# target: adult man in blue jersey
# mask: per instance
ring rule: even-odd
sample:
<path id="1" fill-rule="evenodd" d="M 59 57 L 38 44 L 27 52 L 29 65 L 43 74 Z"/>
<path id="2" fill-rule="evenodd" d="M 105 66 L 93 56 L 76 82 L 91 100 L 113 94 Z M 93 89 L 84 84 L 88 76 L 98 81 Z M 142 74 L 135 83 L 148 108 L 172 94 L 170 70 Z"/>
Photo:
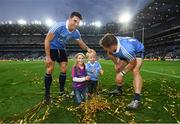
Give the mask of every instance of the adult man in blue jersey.
<path id="1" fill-rule="evenodd" d="M 77 44 L 83 49 L 88 51 L 89 52 L 93 52 L 95 51 L 91 49 L 82 41 L 80 33 L 76 28 L 79 26 L 80 20 L 82 20 L 82 17 L 80 13 L 78 12 L 72 12 L 68 20 L 64 23 L 58 23 L 53 26 L 49 31 L 46 37 L 44 42 L 45 44 L 45 51 L 46 57 L 45 61 L 46 65 L 46 73 L 44 81 L 45 83 L 45 103 L 49 104 L 51 103 L 50 92 L 50 88 L 52 81 L 52 73 L 54 68 L 55 62 L 56 61 L 60 64 L 60 68 L 61 72 L 59 76 L 59 82 L 60 86 L 59 91 L 60 89 L 60 95 L 64 94 L 64 88 L 66 79 L 66 75 L 67 65 L 68 60 L 66 52 L 66 45 L 68 41 L 76 41 Z"/>
<path id="2" fill-rule="evenodd" d="M 117 87 L 113 92 L 112 90 L 111 94 L 121 94 L 122 92 L 123 80 L 123 76 L 126 75 L 127 72 L 131 71 L 133 75 L 133 76 L 134 96 L 132 101 L 129 105 L 128 103 L 128 107 L 134 109 L 138 108 L 138 107 L 140 103 L 140 95 L 142 87 L 142 78 L 140 73 L 140 69 L 142 65 L 144 56 L 144 45 L 141 43 L 136 39 L 128 37 L 122 37 L 116 36 L 112 34 L 108 33 L 100 40 L 100 45 L 106 50 L 108 55 L 115 65 L 116 75 L 116 81 Z"/>

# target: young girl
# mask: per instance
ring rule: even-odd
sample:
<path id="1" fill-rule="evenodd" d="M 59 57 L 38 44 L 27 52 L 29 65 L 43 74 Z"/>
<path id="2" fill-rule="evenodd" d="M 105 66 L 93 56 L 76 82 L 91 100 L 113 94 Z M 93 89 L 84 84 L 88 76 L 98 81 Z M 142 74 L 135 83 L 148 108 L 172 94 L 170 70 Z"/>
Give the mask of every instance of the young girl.
<path id="1" fill-rule="evenodd" d="M 88 59 L 88 63 L 86 63 L 86 67 L 87 75 L 90 76 L 90 81 L 89 79 L 87 87 L 88 91 L 88 96 L 91 97 L 93 93 L 96 93 L 97 91 L 98 84 L 98 80 L 100 75 L 103 75 L 104 71 L 103 71 L 101 66 L 99 62 L 95 61 L 97 60 L 97 56 L 95 52 L 94 54 L 93 52 L 91 53 L 87 53 L 86 55 Z"/>
<path id="2" fill-rule="evenodd" d="M 79 53 L 75 55 L 75 64 L 72 69 L 73 86 L 73 88 L 75 96 L 76 103 L 79 104 L 83 101 L 85 101 L 86 97 L 86 96 L 87 80 L 90 80 L 90 78 L 91 77 L 87 76 L 85 68 L 84 60 L 85 56 L 83 53 Z"/>

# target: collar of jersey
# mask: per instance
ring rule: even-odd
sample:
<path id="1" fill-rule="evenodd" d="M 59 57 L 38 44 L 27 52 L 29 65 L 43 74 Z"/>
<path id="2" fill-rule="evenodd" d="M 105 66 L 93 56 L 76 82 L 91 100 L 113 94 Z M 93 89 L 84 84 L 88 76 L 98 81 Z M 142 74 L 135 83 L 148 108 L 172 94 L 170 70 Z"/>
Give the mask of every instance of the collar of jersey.
<path id="1" fill-rule="evenodd" d="M 118 38 L 116 36 L 117 42 L 117 47 L 116 52 L 113 52 L 113 54 L 115 54 L 119 52 L 121 44 L 120 46 L 120 42 Z"/>
<path id="2" fill-rule="evenodd" d="M 93 63 L 91 63 L 90 61 L 88 62 L 91 66 L 95 66 L 93 65 L 97 62 L 96 61 Z"/>
<path id="3" fill-rule="evenodd" d="M 67 19 L 66 24 L 66 28 L 70 34 L 71 33 L 74 32 L 72 31 L 73 32 L 69 31 L 68 27 L 69 21 Z"/>

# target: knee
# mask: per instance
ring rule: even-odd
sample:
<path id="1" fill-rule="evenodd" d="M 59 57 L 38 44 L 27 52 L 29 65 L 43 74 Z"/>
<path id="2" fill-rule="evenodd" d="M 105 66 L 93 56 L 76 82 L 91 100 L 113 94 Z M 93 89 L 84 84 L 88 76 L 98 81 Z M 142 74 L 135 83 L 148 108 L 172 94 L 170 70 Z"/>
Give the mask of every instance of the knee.
<path id="1" fill-rule="evenodd" d="M 61 67 L 61 71 L 62 73 L 66 73 L 67 69 L 66 67 Z"/>
<path id="2" fill-rule="evenodd" d="M 55 67 L 51 66 L 46 69 L 48 74 L 52 74 L 52 73 L 54 69 L 54 68 Z"/>
<path id="3" fill-rule="evenodd" d="M 115 83 L 122 84 L 123 83 L 123 79 L 121 75 L 117 75 L 115 81 L 117 82 Z"/>
<path id="4" fill-rule="evenodd" d="M 138 69 L 133 69 L 132 73 L 133 71 L 133 75 L 139 75 L 140 74 L 140 70 Z"/>

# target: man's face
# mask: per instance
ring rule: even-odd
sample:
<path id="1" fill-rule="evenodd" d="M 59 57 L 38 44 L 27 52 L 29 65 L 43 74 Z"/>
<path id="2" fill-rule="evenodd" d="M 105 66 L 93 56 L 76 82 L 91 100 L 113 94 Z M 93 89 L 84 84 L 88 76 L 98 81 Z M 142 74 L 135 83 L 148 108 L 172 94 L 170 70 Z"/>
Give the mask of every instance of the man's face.
<path id="1" fill-rule="evenodd" d="M 80 22 L 80 18 L 76 16 L 71 17 L 73 18 L 70 17 L 69 19 L 69 23 L 68 27 L 70 30 L 74 30 L 79 26 Z"/>
<path id="2" fill-rule="evenodd" d="M 110 53 L 116 52 L 117 46 L 118 45 L 111 45 L 110 47 L 106 48 L 104 46 L 104 50 L 105 50 Z"/>

